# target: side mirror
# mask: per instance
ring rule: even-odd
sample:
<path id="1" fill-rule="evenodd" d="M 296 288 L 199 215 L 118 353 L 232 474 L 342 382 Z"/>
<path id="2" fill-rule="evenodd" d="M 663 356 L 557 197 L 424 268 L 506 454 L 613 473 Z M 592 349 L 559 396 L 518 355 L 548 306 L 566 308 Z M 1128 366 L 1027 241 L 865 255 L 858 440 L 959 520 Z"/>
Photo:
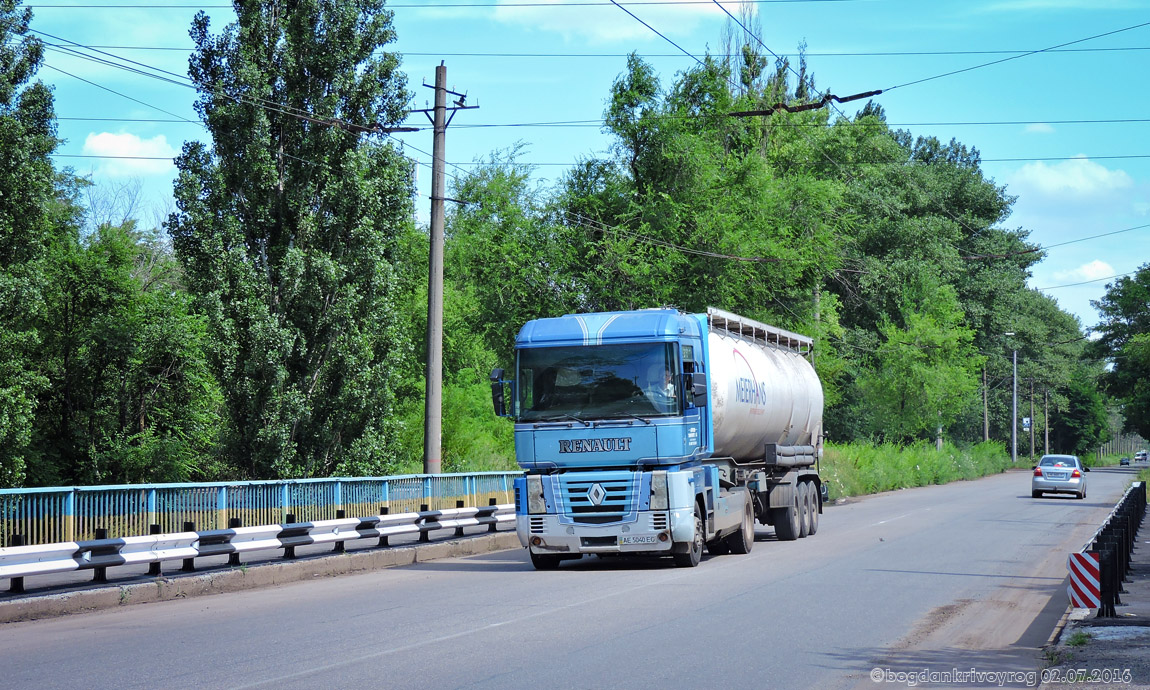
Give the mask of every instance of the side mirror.
<path id="1" fill-rule="evenodd" d="M 490 377 L 493 404 L 495 416 L 502 417 L 506 416 L 506 407 L 504 393 L 504 384 L 502 380 L 504 369 L 496 368 L 492 370 Z"/>
<path id="2" fill-rule="evenodd" d="M 1036 465 L 1034 466 L 1032 466 L 1031 469 L 1032 470 L 1038 469 L 1038 466 Z"/>
<path id="3" fill-rule="evenodd" d="M 693 402 L 695 407 L 702 408 L 707 406 L 708 390 L 707 373 L 699 372 L 691 374 L 692 392 Z"/>
<path id="4" fill-rule="evenodd" d="M 1088 472 L 1091 471 L 1089 466 L 1083 466 L 1084 471 Z"/>

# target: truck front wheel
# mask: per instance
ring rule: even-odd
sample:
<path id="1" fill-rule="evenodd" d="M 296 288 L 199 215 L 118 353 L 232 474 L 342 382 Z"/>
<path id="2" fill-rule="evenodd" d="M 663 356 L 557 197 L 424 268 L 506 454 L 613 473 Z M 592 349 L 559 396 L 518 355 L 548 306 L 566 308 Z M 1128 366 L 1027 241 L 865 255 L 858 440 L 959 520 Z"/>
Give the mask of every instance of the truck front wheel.
<path id="1" fill-rule="evenodd" d="M 700 563 L 701 559 L 704 541 L 704 524 L 702 514 L 699 505 L 696 503 L 694 507 L 694 536 L 686 551 L 673 553 L 674 564 L 679 567 L 695 567 Z"/>
<path id="2" fill-rule="evenodd" d="M 536 570 L 553 570 L 558 568 L 562 559 L 560 556 L 551 554 L 538 554 L 529 551 L 532 564 Z"/>

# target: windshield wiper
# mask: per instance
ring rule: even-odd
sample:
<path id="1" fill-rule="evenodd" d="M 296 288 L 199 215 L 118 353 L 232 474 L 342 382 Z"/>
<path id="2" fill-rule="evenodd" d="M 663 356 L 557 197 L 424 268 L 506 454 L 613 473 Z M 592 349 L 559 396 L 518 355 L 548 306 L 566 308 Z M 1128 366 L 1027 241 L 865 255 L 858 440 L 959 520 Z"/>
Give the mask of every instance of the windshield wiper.
<path id="1" fill-rule="evenodd" d="M 541 419 L 538 421 L 555 421 L 561 419 L 569 419 L 580 423 L 588 427 L 592 426 L 592 423 L 569 414 L 561 414 Z"/>
<path id="2" fill-rule="evenodd" d="M 630 413 L 624 413 L 629 417 L 639 420 L 649 425 L 653 424 L 652 420 Z"/>

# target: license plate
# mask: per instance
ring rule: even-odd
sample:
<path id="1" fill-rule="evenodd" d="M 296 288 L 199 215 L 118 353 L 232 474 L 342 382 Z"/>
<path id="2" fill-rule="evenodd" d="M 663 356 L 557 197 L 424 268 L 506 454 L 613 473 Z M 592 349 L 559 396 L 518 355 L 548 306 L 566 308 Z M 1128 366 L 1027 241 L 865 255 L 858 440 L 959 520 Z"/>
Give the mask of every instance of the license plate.
<path id="1" fill-rule="evenodd" d="M 625 545 L 646 544 L 654 544 L 658 543 L 657 537 L 654 535 L 622 535 L 618 537 L 618 544 L 621 546 Z"/>
<path id="2" fill-rule="evenodd" d="M 1067 477 L 1067 473 L 1063 472 L 1059 472 L 1055 473 L 1053 472 L 1046 474 L 1047 478 L 1057 480 L 1065 480 Z"/>

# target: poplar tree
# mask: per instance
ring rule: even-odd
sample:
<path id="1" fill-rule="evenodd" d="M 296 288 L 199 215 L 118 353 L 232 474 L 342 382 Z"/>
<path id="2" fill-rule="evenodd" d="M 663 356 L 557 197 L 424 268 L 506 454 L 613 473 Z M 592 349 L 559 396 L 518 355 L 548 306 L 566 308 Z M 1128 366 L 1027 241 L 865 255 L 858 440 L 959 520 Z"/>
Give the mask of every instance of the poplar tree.
<path id="1" fill-rule="evenodd" d="M 412 173 L 408 161 L 392 146 L 353 127 L 390 126 L 402 120 L 408 95 L 398 56 L 383 49 L 396 38 L 383 0 L 317 0 L 277 1 L 235 0 L 236 22 L 214 35 L 204 12 L 195 17 L 190 33 L 196 46 L 189 72 L 200 93 L 196 106 L 211 136 L 211 144 L 188 142 L 178 160 L 177 208 L 167 225 L 197 308 L 206 316 L 214 339 L 210 362 L 223 387 L 229 424 L 228 460 L 243 475 L 260 478 L 379 472 L 394 456 L 392 375 L 411 348 L 396 326 L 394 272 L 398 235 L 411 218 Z"/>
<path id="2" fill-rule="evenodd" d="M 46 385 L 46 379 L 37 370 L 34 359 L 40 338 L 35 319 L 43 298 L 45 256 L 52 242 L 55 193 L 55 172 L 48 156 L 58 147 L 51 90 L 40 81 L 32 81 L 43 59 L 43 44 L 27 34 L 32 15 L 30 9 L 16 9 L 16 0 L 0 0 L 0 486 L 19 486 L 24 482 L 28 448 L 37 395 Z"/>

